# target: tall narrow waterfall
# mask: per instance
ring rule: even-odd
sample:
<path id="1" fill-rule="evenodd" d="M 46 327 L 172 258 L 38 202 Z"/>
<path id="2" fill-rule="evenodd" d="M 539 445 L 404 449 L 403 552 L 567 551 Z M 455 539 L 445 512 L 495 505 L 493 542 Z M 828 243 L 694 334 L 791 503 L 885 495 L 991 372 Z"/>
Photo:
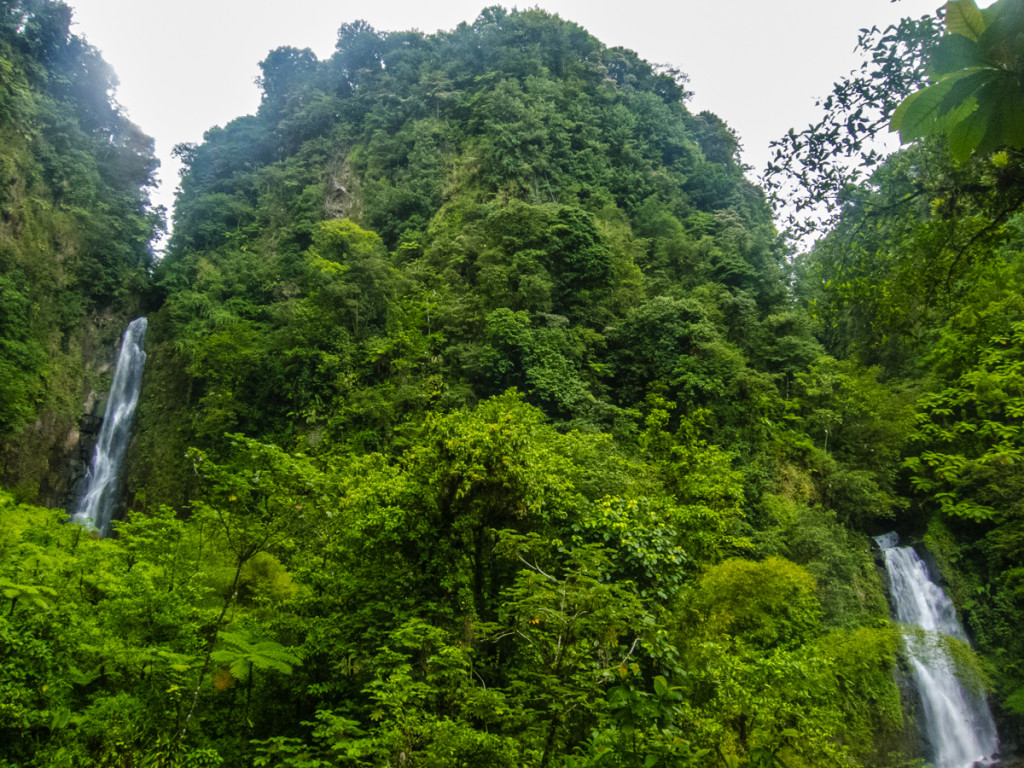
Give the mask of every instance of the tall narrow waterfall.
<path id="1" fill-rule="evenodd" d="M 978 763 L 985 765 L 998 750 L 998 738 L 992 716 L 984 698 L 965 690 L 956 677 L 951 661 L 940 647 L 908 632 L 905 639 L 914 680 L 922 702 L 922 728 L 933 752 L 932 759 L 935 768 L 968 768 Z M 875 538 L 884 554 L 897 619 L 907 625 L 920 627 L 935 638 L 936 632 L 966 641 L 966 636 L 959 622 L 952 601 L 941 588 L 930 580 L 925 564 L 912 547 L 899 547 L 897 534 L 891 533 Z"/>
<path id="2" fill-rule="evenodd" d="M 94 454 L 86 478 L 86 490 L 79 500 L 72 517 L 75 522 L 94 528 L 103 536 L 109 535 L 111 519 L 118 499 L 121 468 L 126 449 L 131 436 L 131 429 L 134 413 L 140 390 L 146 356 L 143 350 L 143 343 L 148 321 L 143 317 L 132 321 L 124 333 L 103 421 Z"/>

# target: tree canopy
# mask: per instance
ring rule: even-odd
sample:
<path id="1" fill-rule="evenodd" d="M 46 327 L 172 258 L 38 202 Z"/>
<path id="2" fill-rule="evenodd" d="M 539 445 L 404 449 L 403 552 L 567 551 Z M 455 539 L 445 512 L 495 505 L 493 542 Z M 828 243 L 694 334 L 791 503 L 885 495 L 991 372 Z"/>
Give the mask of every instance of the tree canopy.
<path id="1" fill-rule="evenodd" d="M 543 11 L 491 8 L 449 32 L 380 32 L 365 22 L 342 23 L 332 55 L 278 47 L 260 63 L 260 108 L 175 149 L 184 166 L 167 255 L 153 259 L 152 147 L 112 101 L 113 75 L 92 48 L 69 32 L 70 10 L 58 1 L 0 3 L 0 213 L 0 427 L 9 461 L 10 490 L 0 493 L 0 768 L 20 766 L 423 766 L 534 766 L 538 768 L 904 768 L 921 763 L 913 694 L 901 685 L 902 629 L 891 621 L 870 537 L 894 529 L 929 548 L 976 644 L 955 658 L 991 691 L 1006 743 L 1018 738 L 1024 709 L 1024 645 L 1020 639 L 1024 302 L 1022 153 L 1003 113 L 1020 46 L 1010 0 L 979 10 L 968 0 L 951 0 L 944 14 L 862 33 L 865 67 L 835 86 L 820 122 L 779 141 L 769 194 L 807 206 L 830 200 L 829 227 L 807 252 L 795 255 L 737 158 L 738 137 L 717 115 L 690 111 L 686 76 L 600 42 L 579 26 Z M 39 503 L 87 394 L 103 387 L 102 354 L 130 314 L 149 315 L 148 362 L 115 535 L 100 540 Z M 912 143 L 884 159 L 868 139 L 894 122 Z"/>

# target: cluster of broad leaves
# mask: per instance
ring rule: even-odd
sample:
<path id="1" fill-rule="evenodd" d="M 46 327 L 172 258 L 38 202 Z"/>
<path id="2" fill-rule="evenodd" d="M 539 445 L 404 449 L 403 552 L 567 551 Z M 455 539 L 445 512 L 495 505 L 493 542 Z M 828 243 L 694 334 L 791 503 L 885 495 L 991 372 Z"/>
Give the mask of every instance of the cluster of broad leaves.
<path id="1" fill-rule="evenodd" d="M 891 119 L 891 129 L 899 132 L 902 143 L 940 133 L 945 136 L 951 156 L 960 163 L 974 153 L 988 154 L 1003 148 L 1024 149 L 1024 128 L 1019 118 L 1024 112 L 1024 94 L 1020 86 L 1024 65 L 1020 60 L 1019 39 L 1024 30 L 1024 6 L 1016 0 L 1000 0 L 984 10 L 978 8 L 974 0 L 951 0 L 945 6 L 945 33 L 931 54 L 928 85 L 909 95 L 894 112 Z"/>

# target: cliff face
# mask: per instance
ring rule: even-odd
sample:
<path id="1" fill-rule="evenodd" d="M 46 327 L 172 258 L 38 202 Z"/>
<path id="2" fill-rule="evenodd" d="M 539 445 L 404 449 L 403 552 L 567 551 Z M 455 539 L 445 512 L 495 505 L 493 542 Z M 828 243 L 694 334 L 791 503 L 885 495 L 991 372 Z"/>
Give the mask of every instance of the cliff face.
<path id="1" fill-rule="evenodd" d="M 53 399 L 39 408 L 35 419 L 4 443 L 0 460 L 3 470 L 0 483 L 15 490 L 20 497 L 51 507 L 67 506 L 72 499 L 76 484 L 85 473 L 102 420 L 106 389 L 105 384 L 109 383 L 113 361 L 108 337 L 103 345 L 96 340 L 102 334 L 95 323 L 87 323 L 79 328 L 69 341 L 68 351 L 60 362 L 65 372 L 63 380 L 52 383 L 49 393 Z"/>
<path id="2" fill-rule="evenodd" d="M 95 49 L 70 32 L 71 12 L 63 3 L 46 1 L 0 3 L 0 351 L 0 480 L 25 500 L 63 504 L 76 470 L 67 470 L 88 448 L 98 394 L 104 391 L 111 354 L 128 319 L 139 312 L 149 285 L 150 242 L 161 221 L 149 206 L 148 191 L 156 165 L 150 140 L 122 115 L 112 96 L 116 78 Z"/>

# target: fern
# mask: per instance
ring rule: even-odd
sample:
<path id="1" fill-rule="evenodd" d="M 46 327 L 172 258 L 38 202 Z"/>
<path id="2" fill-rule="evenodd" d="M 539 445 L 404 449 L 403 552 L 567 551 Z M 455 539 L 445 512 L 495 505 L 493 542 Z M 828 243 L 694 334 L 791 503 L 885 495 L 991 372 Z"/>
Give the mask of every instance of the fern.
<path id="1" fill-rule="evenodd" d="M 294 667 L 301 664 L 301 659 L 281 644 L 268 640 L 256 640 L 249 632 L 232 632 L 222 631 L 217 634 L 226 647 L 213 652 L 211 658 L 218 663 L 227 665 L 230 675 L 240 682 L 249 676 L 252 669 L 277 671 L 287 675 L 292 673 Z"/>

